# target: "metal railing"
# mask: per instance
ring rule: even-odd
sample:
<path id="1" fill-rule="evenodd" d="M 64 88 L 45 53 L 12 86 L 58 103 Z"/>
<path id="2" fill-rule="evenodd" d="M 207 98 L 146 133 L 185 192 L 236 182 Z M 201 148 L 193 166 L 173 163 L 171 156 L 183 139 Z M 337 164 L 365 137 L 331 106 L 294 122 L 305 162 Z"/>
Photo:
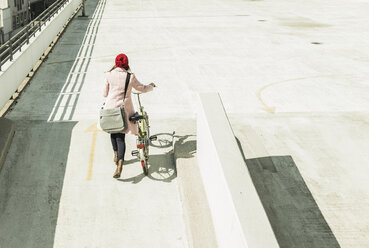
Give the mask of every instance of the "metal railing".
<path id="1" fill-rule="evenodd" d="M 13 56 L 16 52 L 21 51 L 23 45 L 28 44 L 32 36 L 36 36 L 36 32 L 41 31 L 42 26 L 47 22 L 58 13 L 61 8 L 65 6 L 65 4 L 69 2 L 69 0 L 57 0 L 37 17 L 28 24 L 21 30 L 15 35 L 7 41 L 7 42 L 0 46 L 0 72 L 3 64 L 9 61 L 13 61 Z"/>

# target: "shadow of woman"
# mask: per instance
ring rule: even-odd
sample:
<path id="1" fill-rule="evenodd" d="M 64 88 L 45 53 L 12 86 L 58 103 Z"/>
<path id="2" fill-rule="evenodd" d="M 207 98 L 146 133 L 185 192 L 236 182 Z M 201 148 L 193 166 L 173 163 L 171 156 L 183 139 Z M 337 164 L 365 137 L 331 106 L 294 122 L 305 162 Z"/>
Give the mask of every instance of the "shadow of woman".
<path id="1" fill-rule="evenodd" d="M 136 176 L 124 179 L 118 178 L 120 179 L 116 179 L 119 181 L 124 182 L 132 182 L 134 184 L 138 183 L 146 176 L 143 174 L 143 173 Z M 123 166 L 123 170 L 124 172 L 124 167 L 128 165 L 132 164 L 139 161 L 138 160 L 137 158 L 133 158 L 135 159 L 125 160 Z"/>

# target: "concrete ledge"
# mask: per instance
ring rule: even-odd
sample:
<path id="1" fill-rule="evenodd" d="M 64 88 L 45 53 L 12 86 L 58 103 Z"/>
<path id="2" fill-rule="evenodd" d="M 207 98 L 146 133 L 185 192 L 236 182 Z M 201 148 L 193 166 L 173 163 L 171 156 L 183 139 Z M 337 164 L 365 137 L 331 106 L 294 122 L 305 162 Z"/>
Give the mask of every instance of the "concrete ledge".
<path id="1" fill-rule="evenodd" d="M 279 247 L 271 226 L 241 154 L 239 149 L 219 95 L 216 93 L 202 93 L 200 96 L 200 102 L 197 125 L 197 141 L 198 161 L 214 225 L 217 240 L 220 247 L 238 247 L 267 248 Z"/>
<path id="2" fill-rule="evenodd" d="M 15 131 L 15 126 L 13 122 L 8 119 L 1 117 L 0 118 L 0 172 L 2 167 L 2 166 L 5 161 L 6 156 L 10 147 Z"/>

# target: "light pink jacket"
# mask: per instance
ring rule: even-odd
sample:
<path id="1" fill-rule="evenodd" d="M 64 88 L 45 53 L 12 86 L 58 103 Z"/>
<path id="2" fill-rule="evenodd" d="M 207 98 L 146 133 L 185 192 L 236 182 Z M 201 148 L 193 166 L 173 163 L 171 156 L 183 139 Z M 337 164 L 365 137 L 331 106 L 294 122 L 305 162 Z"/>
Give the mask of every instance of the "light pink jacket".
<path id="1" fill-rule="evenodd" d="M 126 114 L 126 120 L 128 124 L 128 129 L 123 133 L 130 133 L 136 135 L 138 134 L 138 126 L 132 122 L 127 119 L 134 114 L 135 110 L 132 102 L 131 95 L 132 87 L 137 90 L 141 92 L 148 92 L 153 90 L 153 87 L 150 85 L 144 85 L 140 83 L 137 79 L 133 73 L 131 76 L 126 95 L 126 97 L 123 101 L 125 83 L 127 75 L 127 71 L 124 69 L 118 67 L 110 72 L 106 73 L 104 94 L 103 95 L 106 99 L 104 108 L 106 109 L 119 107 L 124 106 Z"/>

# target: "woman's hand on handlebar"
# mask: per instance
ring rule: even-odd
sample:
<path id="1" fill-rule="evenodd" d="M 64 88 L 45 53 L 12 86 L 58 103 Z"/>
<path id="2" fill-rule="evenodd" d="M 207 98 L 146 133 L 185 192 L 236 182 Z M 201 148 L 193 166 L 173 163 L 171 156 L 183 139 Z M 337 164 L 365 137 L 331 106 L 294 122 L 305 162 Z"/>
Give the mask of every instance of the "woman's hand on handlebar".
<path id="1" fill-rule="evenodd" d="M 156 84 L 152 82 L 153 83 L 148 84 L 151 85 L 152 87 L 156 87 Z"/>

